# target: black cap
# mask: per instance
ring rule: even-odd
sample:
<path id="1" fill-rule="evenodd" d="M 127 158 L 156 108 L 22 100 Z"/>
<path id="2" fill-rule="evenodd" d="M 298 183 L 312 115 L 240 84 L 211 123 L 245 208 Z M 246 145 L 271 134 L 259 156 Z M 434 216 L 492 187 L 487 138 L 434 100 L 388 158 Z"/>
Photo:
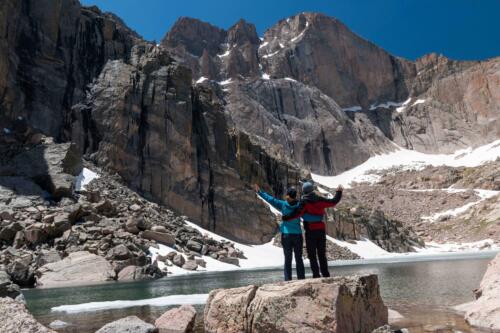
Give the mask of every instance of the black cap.
<path id="1" fill-rule="evenodd" d="M 287 190 L 286 195 L 293 199 L 296 199 L 297 195 L 297 190 L 293 187 L 291 187 Z"/>

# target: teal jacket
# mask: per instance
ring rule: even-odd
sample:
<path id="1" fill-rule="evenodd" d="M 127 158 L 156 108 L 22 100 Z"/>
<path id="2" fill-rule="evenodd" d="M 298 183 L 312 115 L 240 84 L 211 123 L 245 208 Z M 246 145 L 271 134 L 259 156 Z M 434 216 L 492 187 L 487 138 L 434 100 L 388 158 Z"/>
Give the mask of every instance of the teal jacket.
<path id="1" fill-rule="evenodd" d="M 277 199 L 262 190 L 258 192 L 259 196 L 278 210 L 281 211 L 282 215 L 287 215 L 293 212 L 298 206 L 298 201 L 295 205 L 291 205 L 285 200 L 281 200 Z M 300 217 L 298 218 L 286 221 L 282 221 L 280 225 L 280 229 L 281 233 L 286 234 L 302 234 L 302 231 L 300 223 Z"/>

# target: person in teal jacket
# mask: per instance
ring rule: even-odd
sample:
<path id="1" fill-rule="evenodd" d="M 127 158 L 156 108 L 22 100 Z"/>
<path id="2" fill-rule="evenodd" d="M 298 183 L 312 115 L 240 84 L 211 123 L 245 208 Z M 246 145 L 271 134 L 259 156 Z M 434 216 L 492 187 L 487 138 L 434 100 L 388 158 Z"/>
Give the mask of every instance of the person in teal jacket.
<path id="1" fill-rule="evenodd" d="M 281 239 L 285 259 L 284 270 L 284 277 L 285 281 L 292 280 L 292 261 L 293 255 L 295 256 L 296 270 L 298 279 L 305 279 L 305 270 L 302 256 L 303 250 L 303 239 L 300 218 L 296 218 L 288 221 L 282 221 L 280 225 Z M 281 212 L 282 215 L 287 215 L 292 213 L 298 207 L 297 192 L 293 187 L 288 189 L 285 198 L 287 200 L 280 200 L 261 190 L 259 186 L 256 183 L 255 188 L 258 195 L 264 200 Z"/>

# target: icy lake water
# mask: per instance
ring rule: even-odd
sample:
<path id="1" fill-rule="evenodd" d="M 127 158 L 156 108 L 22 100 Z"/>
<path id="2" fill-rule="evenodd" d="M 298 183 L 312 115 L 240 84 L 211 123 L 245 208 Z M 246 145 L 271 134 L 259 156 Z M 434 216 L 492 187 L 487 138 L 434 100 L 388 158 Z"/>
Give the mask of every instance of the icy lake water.
<path id="1" fill-rule="evenodd" d="M 472 290 L 477 288 L 489 261 L 495 253 L 483 253 L 472 255 L 455 255 L 438 260 L 407 262 L 402 257 L 394 262 L 376 263 L 370 262 L 353 265 L 331 265 L 331 275 L 378 274 L 382 295 L 386 305 L 402 314 L 405 318 L 394 326 L 410 328 L 410 332 L 421 333 L 426 325 L 450 325 L 461 332 L 480 332 L 468 327 L 461 316 L 450 310 L 451 306 L 474 300 Z M 139 306 L 117 309 L 70 313 L 51 311 L 53 307 L 64 305 L 121 300 L 142 300 L 173 295 L 186 295 L 179 297 L 186 302 L 195 301 L 201 298 L 196 294 L 208 294 L 212 289 L 234 287 L 251 284 L 262 284 L 282 280 L 282 271 L 278 269 L 206 273 L 173 277 L 150 282 L 124 283 L 110 283 L 93 286 L 38 290 L 25 290 L 25 294 L 29 309 L 38 320 L 47 325 L 52 321 L 58 319 L 72 324 L 59 332 L 94 332 L 108 322 L 130 315 L 135 315 L 151 323 L 165 311 L 175 305 L 149 306 Z M 203 304 L 196 306 L 202 318 Z"/>

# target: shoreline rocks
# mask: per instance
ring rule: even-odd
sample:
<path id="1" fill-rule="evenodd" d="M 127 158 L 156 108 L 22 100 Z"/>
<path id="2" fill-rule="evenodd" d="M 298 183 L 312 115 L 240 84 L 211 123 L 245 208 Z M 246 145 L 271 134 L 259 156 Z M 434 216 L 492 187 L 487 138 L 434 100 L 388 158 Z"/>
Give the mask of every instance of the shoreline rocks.
<path id="1" fill-rule="evenodd" d="M 196 311 L 193 306 L 189 305 L 183 305 L 177 308 L 174 308 L 166 312 L 160 317 L 155 321 L 155 325 L 158 330 L 158 333 L 192 333 L 195 323 L 196 315 Z"/>
<path id="2" fill-rule="evenodd" d="M 314 279 L 268 284 L 259 287 L 252 285 L 238 288 L 213 290 L 210 294 L 204 312 L 204 324 L 206 332 L 243 332 L 252 333 L 268 331 L 291 332 L 353 332 L 368 333 L 388 323 L 388 310 L 380 296 L 377 275 L 360 276 L 334 278 Z"/>
<path id="3" fill-rule="evenodd" d="M 467 323 L 472 326 L 492 330 L 500 330 L 500 254 L 497 254 L 495 258 L 490 262 L 478 289 L 474 291 L 476 297 L 475 301 L 457 306 L 455 310 L 465 313 L 464 316 Z"/>
<path id="4" fill-rule="evenodd" d="M 37 272 L 37 287 L 45 288 L 52 287 L 61 287 L 66 286 L 98 283 L 107 281 L 111 281 L 115 279 L 115 273 L 110 263 L 105 259 L 97 255 L 84 251 L 70 253 L 68 257 L 60 261 L 43 265 Z"/>
<path id="5" fill-rule="evenodd" d="M 56 333 L 56 332 L 40 324 L 28 311 L 24 303 L 12 299 L 8 297 L 0 298 L 0 332 L 19 333 Z"/>

